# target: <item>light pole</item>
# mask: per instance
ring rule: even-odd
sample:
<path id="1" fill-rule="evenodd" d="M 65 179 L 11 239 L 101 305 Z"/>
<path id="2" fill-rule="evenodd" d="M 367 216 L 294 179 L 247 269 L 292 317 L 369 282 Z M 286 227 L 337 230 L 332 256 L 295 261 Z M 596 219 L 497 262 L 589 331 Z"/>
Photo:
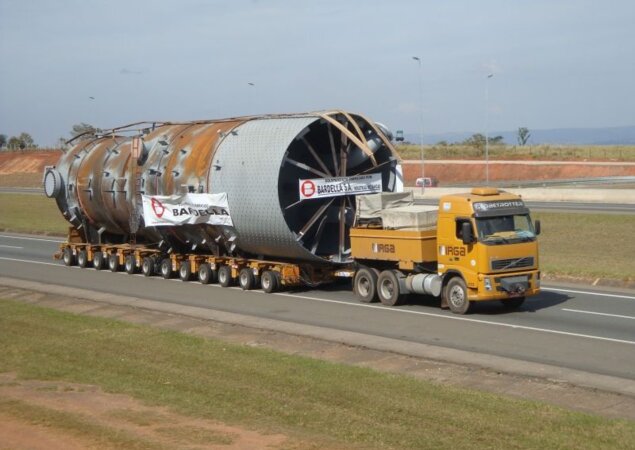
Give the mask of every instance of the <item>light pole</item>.
<path id="1" fill-rule="evenodd" d="M 425 173 L 424 150 L 423 136 L 424 132 L 424 115 L 423 106 L 424 108 L 423 99 L 423 75 L 422 62 L 419 56 L 413 56 L 412 59 L 418 62 L 419 70 L 419 83 L 418 81 L 419 89 L 420 111 L 420 148 L 421 170 L 421 174 L 422 182 L 421 191 L 423 195 L 425 192 Z"/>
<path id="2" fill-rule="evenodd" d="M 489 185 L 489 140 L 488 136 L 489 120 L 489 80 L 494 76 L 493 72 L 492 74 L 488 74 L 486 79 L 485 94 L 486 121 L 485 122 L 485 149 L 486 171 L 486 185 Z"/>

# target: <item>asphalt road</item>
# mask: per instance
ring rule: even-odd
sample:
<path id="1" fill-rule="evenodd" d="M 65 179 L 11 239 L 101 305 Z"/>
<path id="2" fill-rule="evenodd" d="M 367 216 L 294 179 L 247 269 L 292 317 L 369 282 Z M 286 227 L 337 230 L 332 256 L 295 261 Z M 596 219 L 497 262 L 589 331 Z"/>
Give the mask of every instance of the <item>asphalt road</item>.
<path id="1" fill-rule="evenodd" d="M 347 283 L 316 289 L 309 289 L 268 295 L 258 291 L 244 292 L 237 288 L 222 288 L 216 285 L 202 285 L 197 282 L 184 283 L 177 279 L 169 280 L 65 266 L 51 257 L 59 245 L 59 240 L 1 234 L 0 239 L 0 276 L 36 281 L 211 309 L 396 339 L 500 356 L 635 380 L 635 291 L 610 292 L 598 289 L 545 286 L 539 296 L 528 299 L 520 311 L 506 312 L 497 302 L 477 304 L 473 315 L 459 316 L 440 309 L 436 300 L 423 298 L 402 307 L 390 308 L 377 304 L 368 305 L 357 302 Z"/>

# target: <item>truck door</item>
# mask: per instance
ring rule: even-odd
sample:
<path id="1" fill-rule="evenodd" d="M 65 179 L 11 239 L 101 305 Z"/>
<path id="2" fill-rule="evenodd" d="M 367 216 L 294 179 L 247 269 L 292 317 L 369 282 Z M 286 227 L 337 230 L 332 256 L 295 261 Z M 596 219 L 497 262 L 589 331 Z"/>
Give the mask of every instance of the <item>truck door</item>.
<path id="1" fill-rule="evenodd" d="M 463 223 L 467 222 L 472 225 L 471 219 L 466 217 L 460 217 L 452 218 L 451 217 L 440 219 L 444 222 L 439 223 L 439 228 L 442 232 L 438 239 L 438 255 L 440 268 L 444 268 L 446 271 L 455 270 L 463 274 L 468 287 L 477 287 L 477 252 L 475 243 L 467 244 L 463 243 L 462 229 Z"/>

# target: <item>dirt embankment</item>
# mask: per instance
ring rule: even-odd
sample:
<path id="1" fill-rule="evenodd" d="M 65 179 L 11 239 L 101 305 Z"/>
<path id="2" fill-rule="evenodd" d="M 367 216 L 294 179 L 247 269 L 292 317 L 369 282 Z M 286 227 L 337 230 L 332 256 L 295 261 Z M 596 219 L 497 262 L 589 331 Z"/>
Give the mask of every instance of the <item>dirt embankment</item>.
<path id="1" fill-rule="evenodd" d="M 4 151 L 0 152 L 0 186 L 25 187 L 37 187 L 41 186 L 44 167 L 56 164 L 62 154 L 61 150 L 37 151 L 30 151 Z"/>

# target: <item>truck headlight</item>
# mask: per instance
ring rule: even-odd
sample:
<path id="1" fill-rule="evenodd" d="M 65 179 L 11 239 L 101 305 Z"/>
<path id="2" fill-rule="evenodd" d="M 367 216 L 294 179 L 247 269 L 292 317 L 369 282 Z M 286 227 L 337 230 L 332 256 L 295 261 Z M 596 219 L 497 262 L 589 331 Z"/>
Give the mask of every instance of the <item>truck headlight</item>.
<path id="1" fill-rule="evenodd" d="M 484 286 L 487 291 L 491 291 L 492 289 L 491 281 L 489 277 L 485 277 L 484 280 Z"/>

